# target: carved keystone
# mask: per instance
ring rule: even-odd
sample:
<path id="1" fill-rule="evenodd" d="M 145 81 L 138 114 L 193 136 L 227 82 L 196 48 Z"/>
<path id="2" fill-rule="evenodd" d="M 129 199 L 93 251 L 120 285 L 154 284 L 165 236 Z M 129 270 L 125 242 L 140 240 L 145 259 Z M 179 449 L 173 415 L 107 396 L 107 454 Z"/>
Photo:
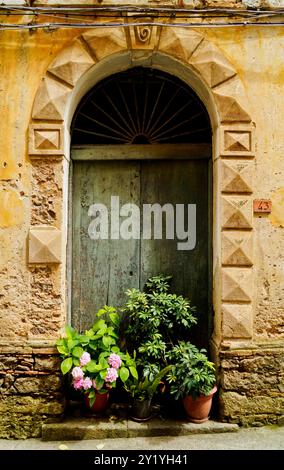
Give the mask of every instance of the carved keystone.
<path id="1" fill-rule="evenodd" d="M 130 36 L 132 49 L 154 49 L 158 46 L 159 33 L 160 29 L 156 26 L 149 25 L 145 26 L 141 26 L 137 25 L 138 26 L 130 26 Z"/>
<path id="2" fill-rule="evenodd" d="M 29 263 L 39 263 L 43 264 L 56 263 L 61 263 L 61 231 L 55 227 L 46 225 L 39 226 L 35 226 L 31 227 L 29 234 Z"/>
<path id="3" fill-rule="evenodd" d="M 224 338 L 251 338 L 252 336 L 253 323 L 252 320 L 252 305 L 245 305 L 227 304 L 223 306 L 222 310 L 223 316 L 223 334 Z"/>

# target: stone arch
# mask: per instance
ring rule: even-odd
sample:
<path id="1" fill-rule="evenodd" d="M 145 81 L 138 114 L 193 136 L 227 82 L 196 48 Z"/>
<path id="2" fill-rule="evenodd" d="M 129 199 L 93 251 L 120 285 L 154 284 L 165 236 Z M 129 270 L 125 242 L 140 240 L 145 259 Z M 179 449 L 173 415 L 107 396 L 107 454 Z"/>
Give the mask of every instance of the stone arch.
<path id="1" fill-rule="evenodd" d="M 252 336 L 253 249 L 252 210 L 254 139 L 254 128 L 248 108 L 248 102 L 244 88 L 236 70 L 218 48 L 200 33 L 192 29 L 149 26 L 132 26 L 116 28 L 99 27 L 84 33 L 59 53 L 48 69 L 37 91 L 32 111 L 29 139 L 29 154 L 32 161 L 37 159 L 37 165 L 45 165 L 47 160 L 61 160 L 62 182 L 68 173 L 69 145 L 68 128 L 72 114 L 81 97 L 99 80 L 115 71 L 123 70 L 135 65 L 153 66 L 176 74 L 194 88 L 206 106 L 210 115 L 214 132 L 213 148 L 214 174 L 214 232 L 213 236 L 214 254 L 213 271 L 215 325 L 214 342 L 219 344 L 221 340 L 249 340 Z M 65 278 L 65 253 L 67 212 L 66 208 L 67 184 L 62 184 L 61 214 L 57 224 L 41 225 L 33 221 L 30 233 L 29 260 L 31 264 L 62 264 L 62 279 Z M 174 61 L 175 66 L 169 67 L 170 61 Z"/>

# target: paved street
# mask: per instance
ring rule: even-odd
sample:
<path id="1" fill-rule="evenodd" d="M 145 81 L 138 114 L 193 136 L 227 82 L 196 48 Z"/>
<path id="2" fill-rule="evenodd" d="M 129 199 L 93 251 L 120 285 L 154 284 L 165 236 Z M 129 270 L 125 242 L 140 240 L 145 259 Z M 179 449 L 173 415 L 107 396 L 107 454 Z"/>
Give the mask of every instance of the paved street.
<path id="1" fill-rule="evenodd" d="M 284 450 L 284 427 L 270 426 L 258 428 L 242 429 L 237 432 L 231 433 L 205 434 L 174 437 L 129 438 L 94 440 L 42 442 L 40 439 L 20 440 L 0 440 L 0 450 L 72 450 Z"/>

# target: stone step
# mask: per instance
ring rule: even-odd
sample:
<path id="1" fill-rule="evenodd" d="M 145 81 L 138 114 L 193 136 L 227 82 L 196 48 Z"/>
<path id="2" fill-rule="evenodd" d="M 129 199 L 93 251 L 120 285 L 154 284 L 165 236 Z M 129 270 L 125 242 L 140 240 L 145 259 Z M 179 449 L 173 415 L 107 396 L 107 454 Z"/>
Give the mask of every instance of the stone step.
<path id="1" fill-rule="evenodd" d="M 92 439 L 145 437 L 170 436 L 183 436 L 193 434 L 220 433 L 235 432 L 239 429 L 237 424 L 222 423 L 210 420 L 201 424 L 194 424 L 187 421 L 164 420 L 157 418 L 152 419 L 146 422 L 140 423 L 135 422 L 129 419 L 115 421 L 105 418 L 73 418 L 67 418 L 61 422 L 44 424 L 42 427 L 42 440 L 47 441 L 58 441 L 75 440 Z"/>

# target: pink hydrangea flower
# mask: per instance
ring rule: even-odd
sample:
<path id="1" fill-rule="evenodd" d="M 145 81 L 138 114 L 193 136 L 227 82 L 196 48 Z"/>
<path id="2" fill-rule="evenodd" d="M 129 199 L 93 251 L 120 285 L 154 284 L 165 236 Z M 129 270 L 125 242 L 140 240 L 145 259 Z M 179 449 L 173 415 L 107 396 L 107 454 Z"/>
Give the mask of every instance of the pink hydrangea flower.
<path id="1" fill-rule="evenodd" d="M 84 383 L 84 379 L 83 378 L 79 378 L 75 380 L 74 379 L 73 386 L 75 390 L 79 390 L 83 388 Z"/>
<path id="2" fill-rule="evenodd" d="M 72 378 L 73 376 L 74 380 L 81 379 L 84 377 L 84 373 L 82 369 L 79 367 L 74 367 L 72 371 Z"/>
<path id="3" fill-rule="evenodd" d="M 112 368 L 118 369 L 121 365 L 122 364 L 122 360 L 121 360 L 120 356 L 114 353 L 113 353 L 109 356 L 108 361 L 109 365 L 110 364 Z"/>
<path id="4" fill-rule="evenodd" d="M 118 374 L 116 369 L 114 368 L 108 368 L 107 371 L 107 375 L 105 379 L 105 382 L 110 382 L 110 383 L 114 382 L 118 378 Z"/>
<path id="5" fill-rule="evenodd" d="M 91 360 L 91 357 L 89 353 L 88 352 L 84 352 L 80 358 L 80 365 L 83 366 L 87 365 Z"/>
<path id="6" fill-rule="evenodd" d="M 91 388 L 93 384 L 91 379 L 88 377 L 86 377 L 83 381 L 83 386 L 84 390 L 87 390 Z"/>

